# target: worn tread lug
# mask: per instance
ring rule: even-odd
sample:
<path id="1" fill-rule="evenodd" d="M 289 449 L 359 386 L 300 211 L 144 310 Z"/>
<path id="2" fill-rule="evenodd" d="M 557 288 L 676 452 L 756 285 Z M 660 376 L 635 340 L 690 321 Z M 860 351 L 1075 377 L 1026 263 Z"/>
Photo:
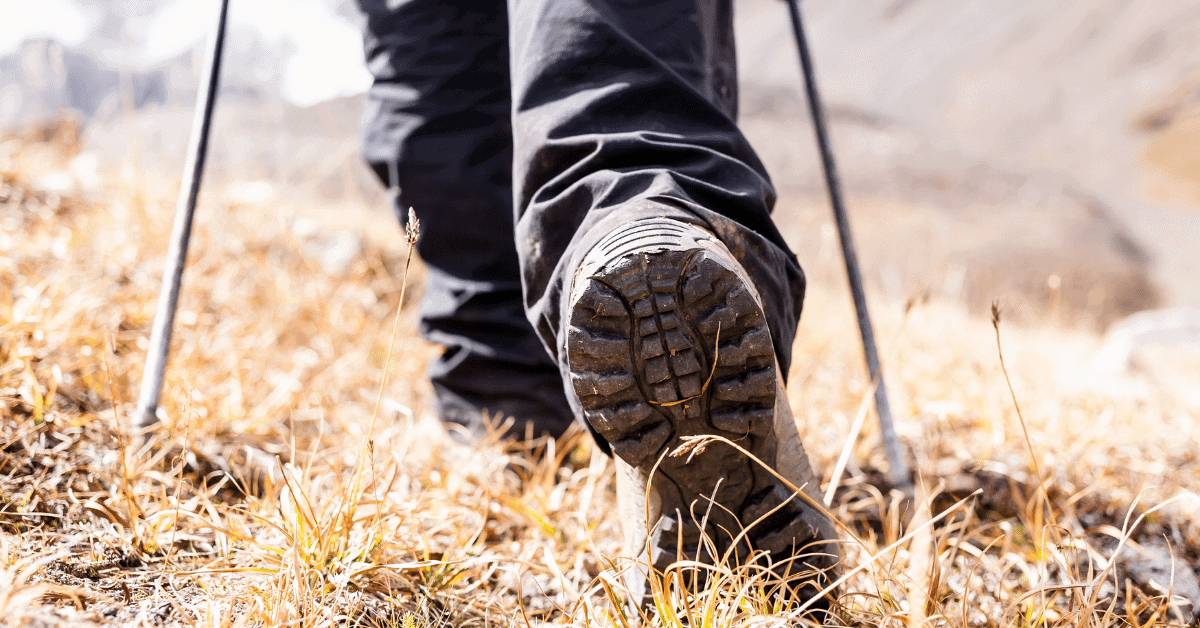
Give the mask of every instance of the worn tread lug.
<path id="1" fill-rule="evenodd" d="M 608 396 L 636 385 L 636 381 L 632 373 L 627 371 L 611 372 L 596 372 L 587 371 L 571 373 L 571 379 L 577 393 L 580 397 L 591 396 Z"/>
<path id="2" fill-rule="evenodd" d="M 697 229 L 665 221 L 646 221 L 601 243 L 596 249 L 607 256 L 573 302 L 566 348 L 572 379 L 586 420 L 611 446 L 614 454 L 645 475 L 657 464 L 657 475 L 652 479 L 662 503 L 662 518 L 650 532 L 651 558 L 660 571 L 679 558 L 695 558 L 698 541 L 706 534 L 721 553 L 727 550 L 743 524 L 749 525 L 789 493 L 772 474 L 757 471 L 744 454 L 723 443 L 712 443 L 688 462 L 687 457 L 662 456 L 685 442 L 681 438 L 697 435 L 726 435 L 767 463 L 775 460 L 776 439 L 774 414 L 777 390 L 774 344 L 762 306 L 741 273 L 707 248 L 672 248 L 681 236 Z M 735 550 L 744 557 L 751 547 L 781 552 L 817 534 L 804 522 L 802 509 L 790 503 L 764 520 Z M 683 556 L 675 556 L 680 535 L 683 539 Z M 703 530 L 699 522 L 709 513 Z"/>

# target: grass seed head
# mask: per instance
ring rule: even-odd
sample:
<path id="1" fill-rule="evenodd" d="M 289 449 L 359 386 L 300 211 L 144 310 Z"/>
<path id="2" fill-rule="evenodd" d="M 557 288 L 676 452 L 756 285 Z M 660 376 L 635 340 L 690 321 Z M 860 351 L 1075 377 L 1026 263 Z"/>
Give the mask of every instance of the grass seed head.
<path id="1" fill-rule="evenodd" d="M 407 241 L 410 246 L 415 246 L 420 234 L 420 222 L 414 210 L 411 206 L 408 211 L 407 220 L 405 231 Z"/>
<path id="2" fill-rule="evenodd" d="M 208 206 L 198 217 L 157 440 L 135 452 L 119 440 L 141 370 L 175 188 L 156 179 L 120 184 L 92 196 L 53 197 L 33 184 L 40 174 L 64 169 L 60 148 L 3 139 L 0 152 L 0 624 L 20 627 L 101 621 L 125 624 L 160 615 L 165 625 L 456 626 L 526 625 L 593 626 L 761 626 L 799 623 L 798 610 L 766 572 L 750 564 L 680 565 L 661 577 L 656 609 L 630 614 L 619 572 L 640 557 L 623 557 L 612 486 L 616 470 L 603 457 L 589 465 L 590 438 L 580 431 L 563 442 L 490 440 L 471 449 L 449 439 L 433 416 L 423 368 L 435 352 L 416 336 L 416 314 L 399 296 L 423 281 L 419 262 L 404 283 L 405 249 L 419 238 L 419 221 L 410 210 L 404 236 L 371 229 L 362 257 L 337 277 L 320 270 L 318 242 L 286 229 L 285 202 L 251 211 L 207 189 Z M 1196 408 L 1145 383 L 1148 392 L 1085 382 L 1066 385 L 1100 340 L 1074 331 L 1006 328 L 1004 353 L 1025 414 L 1021 431 L 987 321 L 935 300 L 878 316 L 888 363 L 904 365 L 891 384 L 897 407 L 909 409 L 900 425 L 929 488 L 914 502 L 888 491 L 877 430 L 866 421 L 828 505 L 844 532 L 840 581 L 824 620 L 829 625 L 880 627 L 916 623 L 949 627 L 1179 625 L 1192 621 L 1190 607 L 1164 592 L 1182 595 L 1187 559 L 1200 552 L 1200 501 L 1165 499 L 1200 492 Z M 816 467 L 828 470 L 846 447 L 848 427 L 870 384 L 863 375 L 849 299 L 836 288 L 812 283 L 790 378 L 790 399 Z M 281 461 L 272 481 L 243 483 L 253 459 Z M 1164 583 L 1134 576 L 1139 561 L 1171 566 L 1177 577 Z M 396 312 L 400 314 L 392 376 L 380 385 Z M 1035 442 L 1042 473 L 1031 473 L 1029 444 Z M 712 438 L 690 440 L 682 454 Z"/>

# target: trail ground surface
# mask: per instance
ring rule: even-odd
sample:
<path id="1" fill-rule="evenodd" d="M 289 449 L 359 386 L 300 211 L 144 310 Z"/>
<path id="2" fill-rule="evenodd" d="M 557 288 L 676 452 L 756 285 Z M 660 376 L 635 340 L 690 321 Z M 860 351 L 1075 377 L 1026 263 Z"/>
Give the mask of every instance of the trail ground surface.
<path id="1" fill-rule="evenodd" d="M 305 203 L 233 190 L 206 190 L 189 263 L 162 407 L 164 421 L 145 443 L 128 437 L 177 183 L 115 174 L 104 184 L 72 192 L 60 184 L 77 162 L 70 132 L 39 135 L 0 142 L 0 624 L 14 627 L 68 625 L 231 626 L 761 626 L 797 623 L 797 610 L 762 572 L 721 565 L 695 589 L 675 572 L 658 581 L 657 607 L 640 617 L 625 608 L 620 570 L 638 558 L 621 554 L 611 464 L 579 433 L 557 441 L 489 441 L 471 448 L 455 443 L 432 416 L 422 370 L 433 351 L 414 332 L 422 269 L 414 260 L 395 338 L 391 334 L 404 283 L 406 246 L 390 215 L 349 207 L 318 208 L 344 229 L 363 227 L 357 240 L 303 215 Z M 1146 355 L 1132 372 L 1113 375 L 1091 369 L 1100 338 L 1061 327 L 1018 326 L 971 314 L 951 302 L 873 299 L 898 426 L 920 477 L 912 497 L 890 490 L 874 418 L 859 411 L 870 396 L 848 299 L 837 282 L 816 281 L 810 290 L 789 380 L 790 400 L 846 542 L 829 624 L 851 626 L 1150 626 L 1194 624 L 1200 599 L 1200 481 L 1195 364 L 1167 351 Z"/>

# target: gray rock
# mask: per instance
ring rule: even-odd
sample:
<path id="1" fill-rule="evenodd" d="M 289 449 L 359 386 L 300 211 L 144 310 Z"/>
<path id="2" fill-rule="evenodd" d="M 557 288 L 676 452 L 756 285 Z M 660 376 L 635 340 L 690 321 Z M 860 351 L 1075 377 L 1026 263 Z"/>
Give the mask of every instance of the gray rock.
<path id="1" fill-rule="evenodd" d="M 293 236 L 300 242 L 302 250 L 306 256 L 316 259 L 324 273 L 338 277 L 347 274 L 355 261 L 363 256 L 365 249 L 363 237 L 356 232 L 345 230 L 326 230 L 314 220 L 307 218 L 298 218 L 289 226 Z"/>
<path id="2" fill-rule="evenodd" d="M 1173 606 L 1183 620 L 1190 622 L 1200 617 L 1200 581 L 1191 565 L 1180 557 L 1181 549 L 1158 545 L 1147 545 L 1137 547 L 1125 546 L 1117 557 L 1118 570 L 1144 588 L 1165 595 L 1170 594 Z"/>
<path id="3" fill-rule="evenodd" d="M 1098 369 L 1111 372 L 1124 372 L 1132 366 L 1136 352 L 1140 349 L 1153 345 L 1163 345 L 1175 348 L 1190 348 L 1200 355 L 1200 308 L 1175 308 L 1141 311 L 1127 317 L 1110 327 L 1105 336 L 1104 345 L 1093 362 Z"/>
<path id="4" fill-rule="evenodd" d="M 363 255 L 364 248 L 362 237 L 354 232 L 346 231 L 337 231 L 328 234 L 321 244 L 320 262 L 323 271 L 330 275 L 344 275 L 348 273 L 354 261 Z"/>

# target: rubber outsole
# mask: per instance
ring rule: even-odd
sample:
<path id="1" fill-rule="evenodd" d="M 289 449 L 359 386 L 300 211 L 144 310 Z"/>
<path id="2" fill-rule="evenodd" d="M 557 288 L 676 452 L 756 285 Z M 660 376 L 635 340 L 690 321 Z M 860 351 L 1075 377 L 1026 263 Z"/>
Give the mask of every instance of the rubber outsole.
<path id="1" fill-rule="evenodd" d="M 610 443 L 613 453 L 647 477 L 657 461 L 660 465 L 650 484 L 661 502 L 661 520 L 650 531 L 651 560 L 660 572 L 677 560 L 698 560 L 709 564 L 723 559 L 743 527 L 754 524 L 732 555 L 740 562 L 752 549 L 769 551 L 775 560 L 792 556 L 819 534 L 802 519 L 803 509 L 786 486 L 739 451 L 723 443 L 713 443 L 690 459 L 662 455 L 682 444 L 687 436 L 720 435 L 734 441 L 768 464 L 775 464 L 775 417 L 778 375 L 773 343 L 763 309 L 753 291 L 728 257 L 688 239 L 699 229 L 668 221 L 647 221 L 602 240 L 593 253 L 601 259 L 587 276 L 577 277 L 566 340 L 571 382 L 589 424 Z"/>

